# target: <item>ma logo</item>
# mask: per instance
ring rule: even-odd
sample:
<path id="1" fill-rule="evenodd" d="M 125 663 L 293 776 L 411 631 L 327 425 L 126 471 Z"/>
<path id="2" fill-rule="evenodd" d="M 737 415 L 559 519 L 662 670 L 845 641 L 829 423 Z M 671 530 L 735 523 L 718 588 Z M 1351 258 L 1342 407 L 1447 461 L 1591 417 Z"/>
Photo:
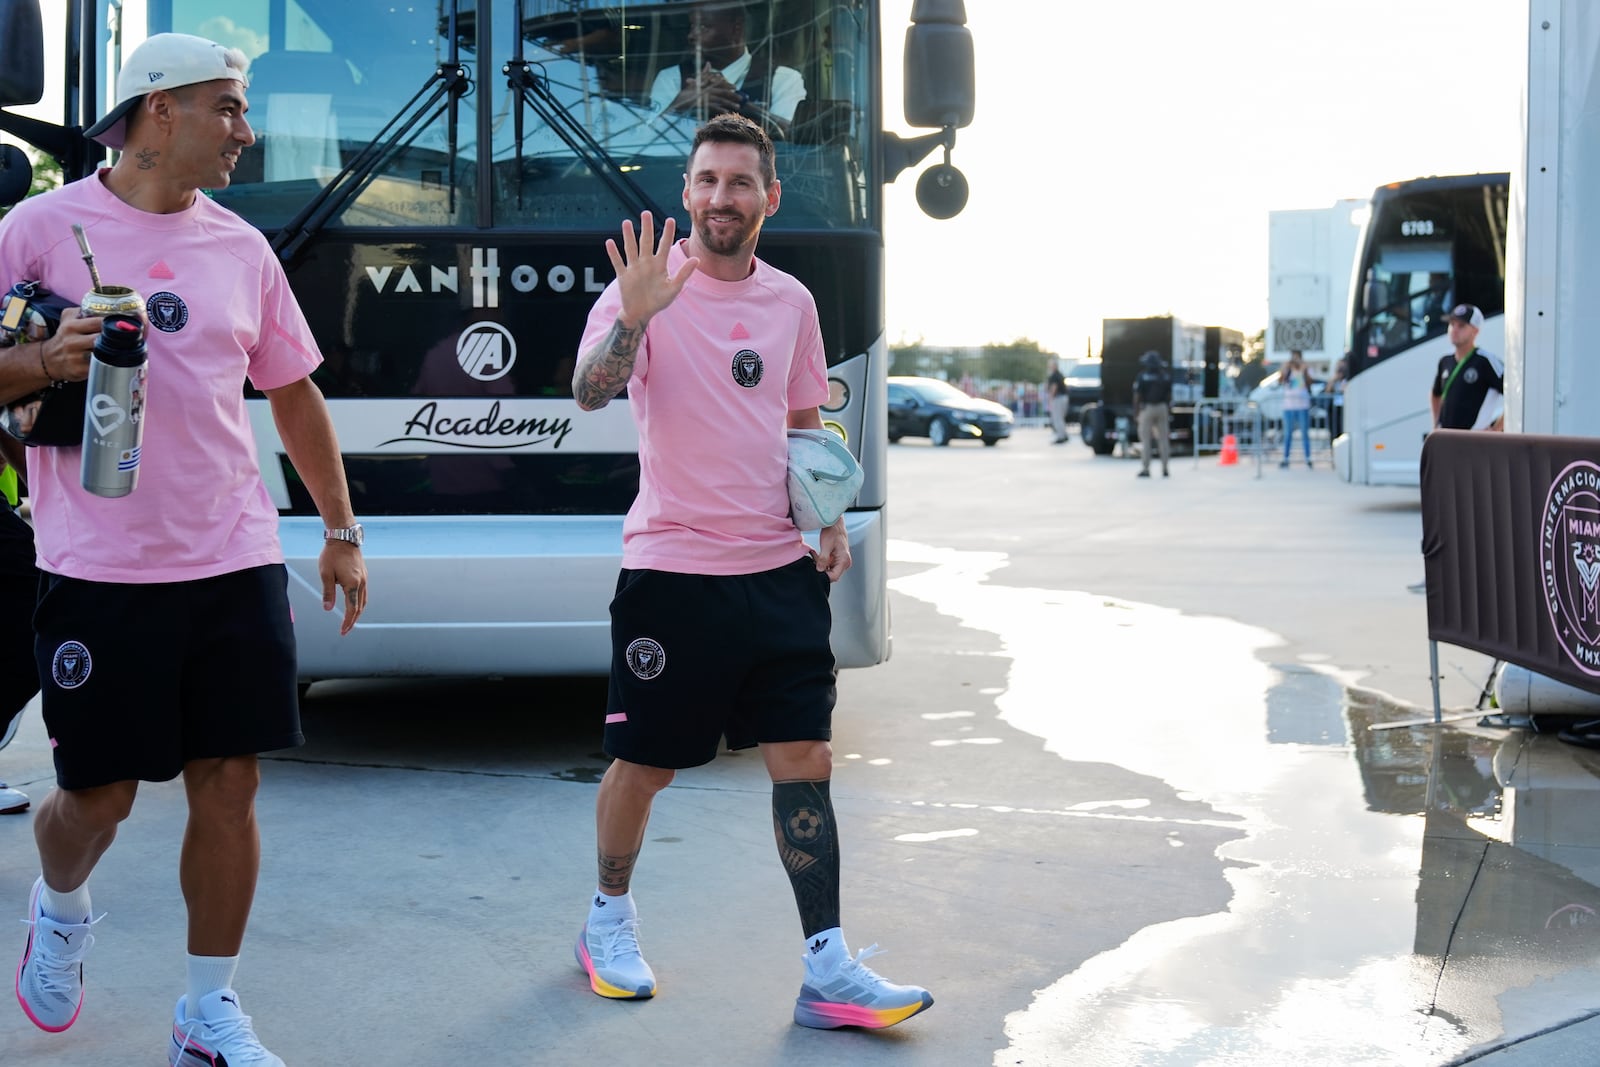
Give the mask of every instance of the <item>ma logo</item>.
<path id="1" fill-rule="evenodd" d="M 505 327 L 495 322 L 479 322 L 469 327 L 460 335 L 457 345 L 457 362 L 469 376 L 481 381 L 495 381 L 510 371 L 516 359 L 516 345 L 512 333 Z"/>

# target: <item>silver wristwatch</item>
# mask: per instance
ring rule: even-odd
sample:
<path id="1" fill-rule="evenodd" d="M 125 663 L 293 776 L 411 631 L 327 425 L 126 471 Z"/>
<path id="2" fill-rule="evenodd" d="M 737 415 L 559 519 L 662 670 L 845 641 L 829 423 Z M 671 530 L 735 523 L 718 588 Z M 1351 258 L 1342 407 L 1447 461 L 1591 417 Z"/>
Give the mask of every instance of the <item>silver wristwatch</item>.
<path id="1" fill-rule="evenodd" d="M 345 528 L 331 529 L 324 529 L 324 541 L 340 541 L 349 543 L 359 547 L 364 544 L 364 530 L 360 522 Z"/>

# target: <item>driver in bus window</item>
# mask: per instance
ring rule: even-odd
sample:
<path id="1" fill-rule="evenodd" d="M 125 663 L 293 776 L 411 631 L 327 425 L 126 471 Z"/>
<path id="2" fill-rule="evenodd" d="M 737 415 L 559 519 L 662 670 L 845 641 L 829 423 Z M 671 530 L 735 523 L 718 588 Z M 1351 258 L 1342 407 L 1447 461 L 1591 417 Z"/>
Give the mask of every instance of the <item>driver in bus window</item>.
<path id="1" fill-rule="evenodd" d="M 1381 341 L 1382 348 L 1387 351 L 1409 346 L 1415 337 L 1409 301 L 1402 300 L 1388 309 L 1392 317 L 1389 323 L 1382 328 Z"/>
<path id="2" fill-rule="evenodd" d="M 651 87 L 651 104 L 658 114 L 701 121 L 713 115 L 732 111 L 759 122 L 770 136 L 784 137 L 798 105 L 807 95 L 802 74 L 791 66 L 775 65 L 769 47 L 753 53 L 747 45 L 748 16 L 744 4 L 738 0 L 704 0 L 695 5 L 690 17 L 687 52 L 682 62 L 662 68 Z"/>

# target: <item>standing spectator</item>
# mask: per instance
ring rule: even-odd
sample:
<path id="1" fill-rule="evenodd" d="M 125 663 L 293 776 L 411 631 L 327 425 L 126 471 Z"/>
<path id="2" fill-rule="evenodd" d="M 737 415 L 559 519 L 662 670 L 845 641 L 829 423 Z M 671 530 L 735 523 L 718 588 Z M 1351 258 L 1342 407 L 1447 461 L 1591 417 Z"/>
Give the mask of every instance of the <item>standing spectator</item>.
<path id="1" fill-rule="evenodd" d="M 1066 419 L 1069 401 L 1065 378 L 1059 366 L 1059 360 L 1052 358 L 1049 362 L 1049 372 L 1045 386 L 1045 390 L 1048 398 L 1050 423 L 1054 433 L 1053 444 L 1059 444 L 1068 441 Z"/>
<path id="2" fill-rule="evenodd" d="M 606 246 L 617 275 L 590 312 L 573 385 L 574 398 L 585 411 L 602 407 L 626 388 L 640 435 L 641 487 L 623 527 L 623 568 L 611 609 L 613 654 L 604 733 L 604 751 L 612 757 L 596 799 L 598 883 L 574 950 L 595 994 L 616 999 L 651 998 L 657 983 L 640 950 L 631 882 L 654 801 L 679 771 L 713 761 L 725 736 L 733 749 L 758 746 L 772 783 L 771 816 L 779 856 L 791 882 L 804 936 L 802 983 L 792 1016 L 797 1024 L 818 1028 L 891 1026 L 932 1006 L 926 989 L 889 983 L 863 964 L 873 947 L 851 958 L 840 925 L 840 851 L 831 795 L 831 718 L 836 698 L 827 589 L 852 564 L 844 518 L 819 532 L 819 552 L 811 553 L 788 514 L 785 429 L 822 427 L 819 405 L 828 397 L 823 344 L 813 297 L 798 281 L 754 257 L 760 230 L 781 204 L 772 143 L 759 125 L 739 115 L 721 115 L 696 131 L 682 197 L 692 223 L 691 237 L 675 244 L 676 220 L 666 219 L 658 246 L 649 212 Z M 727 322 L 742 322 L 751 335 L 729 342 Z M 707 424 L 708 401 L 724 414 Z"/>
<path id="3" fill-rule="evenodd" d="M 1473 305 L 1459 304 L 1447 316 L 1447 333 L 1454 352 L 1441 357 L 1433 382 L 1430 401 L 1435 427 L 1445 429 L 1503 429 L 1503 365 L 1499 358 L 1476 348 L 1476 341 L 1484 319 L 1481 310 Z"/>
<path id="4" fill-rule="evenodd" d="M 1279 387 L 1282 391 L 1282 407 L 1284 446 L 1280 468 L 1288 468 L 1292 443 L 1296 429 L 1300 433 L 1305 463 L 1308 468 L 1312 467 L 1309 432 L 1312 378 L 1299 350 L 1291 350 L 1289 358 L 1279 373 Z"/>
<path id="5" fill-rule="evenodd" d="M 1454 351 L 1440 358 L 1432 384 L 1430 401 L 1435 429 L 1503 431 L 1504 403 L 1503 365 L 1499 357 L 1477 350 L 1476 341 L 1484 319 L 1480 308 L 1469 304 L 1457 304 L 1447 316 L 1447 335 Z M 1407 586 L 1411 592 L 1426 593 L 1426 579 Z"/>
<path id="6" fill-rule="evenodd" d="M 1159 352 L 1150 349 L 1140 357 L 1140 371 L 1133 382 L 1133 395 L 1141 449 L 1141 470 L 1137 477 L 1148 478 L 1154 453 L 1159 446 L 1163 477 L 1169 477 L 1169 426 L 1172 377 Z"/>
<path id="7" fill-rule="evenodd" d="M 193 35 L 157 33 L 128 54 L 116 82 L 118 102 L 86 135 L 122 152 L 114 166 L 21 203 L 0 222 L 0 278 L 37 280 L 56 294 L 83 290 L 88 277 L 71 226 L 82 222 L 107 280 L 162 278 L 163 325 L 149 340 L 151 377 L 137 490 L 122 499 L 101 498 L 81 488 L 79 448 L 31 449 L 27 473 L 42 581 L 34 617 L 36 664 L 58 786 L 38 804 L 33 827 L 42 869 L 27 901 L 28 936 L 14 986 L 29 1021 L 51 1033 L 72 1027 L 83 1002 L 84 955 L 96 940 L 88 879 L 135 803 L 140 784 L 182 778 L 189 812 L 177 872 L 187 911 L 187 985 L 169 1020 L 168 1063 L 283 1066 L 260 1042 L 232 987 L 257 880 L 261 848 L 255 812 L 260 752 L 300 745 L 295 647 L 277 513 L 263 481 L 244 397 L 247 381 L 265 394 L 278 433 L 327 530 L 318 569 L 325 611 L 344 592 L 343 633 L 353 628 L 366 603 L 367 578 L 337 441 L 323 396 L 310 377 L 321 356 L 278 260 L 261 233 L 199 191 L 224 188 L 254 135 L 246 119 L 245 54 Z M 85 380 L 101 320 L 68 310 L 53 338 L 0 351 L 0 395 L 25 395 L 55 382 Z M 131 1050 L 123 1062 L 149 1060 Z"/>

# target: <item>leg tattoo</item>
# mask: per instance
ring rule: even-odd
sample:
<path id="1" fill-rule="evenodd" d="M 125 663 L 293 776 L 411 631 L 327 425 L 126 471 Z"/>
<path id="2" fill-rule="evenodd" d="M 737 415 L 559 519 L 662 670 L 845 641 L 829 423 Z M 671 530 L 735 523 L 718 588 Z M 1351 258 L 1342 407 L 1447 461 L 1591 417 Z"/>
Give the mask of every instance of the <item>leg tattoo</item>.
<path id="1" fill-rule="evenodd" d="M 616 889 L 619 895 L 628 892 L 634 867 L 639 853 L 638 850 L 625 855 L 609 855 L 603 849 L 598 851 L 599 885 L 604 889 Z"/>
<path id="2" fill-rule="evenodd" d="M 829 779 L 813 781 L 783 781 L 774 783 L 772 801 L 775 835 L 780 856 L 789 875 L 806 937 L 840 925 L 840 865 Z"/>

